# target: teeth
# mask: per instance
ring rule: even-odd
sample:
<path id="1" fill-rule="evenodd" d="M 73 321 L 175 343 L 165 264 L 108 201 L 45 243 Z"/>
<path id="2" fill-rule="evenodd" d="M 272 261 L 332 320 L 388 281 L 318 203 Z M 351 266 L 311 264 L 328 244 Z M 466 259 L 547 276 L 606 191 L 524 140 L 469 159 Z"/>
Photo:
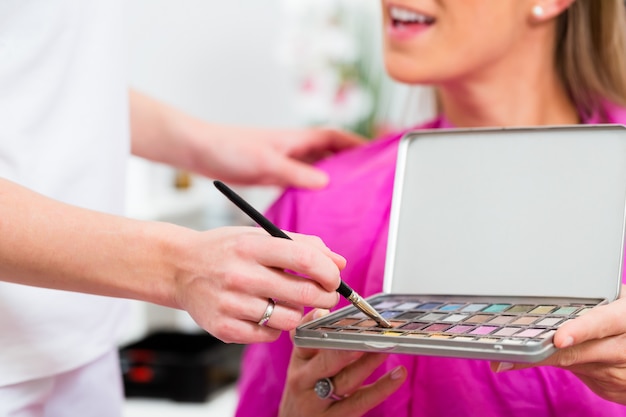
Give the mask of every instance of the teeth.
<path id="1" fill-rule="evenodd" d="M 390 14 L 393 20 L 399 21 L 405 23 L 418 23 L 422 24 L 431 23 L 435 20 L 428 16 L 420 14 L 416 12 L 406 9 L 393 6 L 390 9 Z"/>

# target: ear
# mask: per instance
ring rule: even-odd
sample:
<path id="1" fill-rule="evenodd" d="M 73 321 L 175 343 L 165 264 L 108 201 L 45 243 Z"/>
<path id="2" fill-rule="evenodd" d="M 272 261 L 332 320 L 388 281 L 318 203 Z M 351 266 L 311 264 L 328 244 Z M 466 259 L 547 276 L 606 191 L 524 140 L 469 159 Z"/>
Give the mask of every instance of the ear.
<path id="1" fill-rule="evenodd" d="M 529 11 L 531 20 L 538 23 L 539 22 L 550 20 L 556 17 L 566 10 L 575 0 L 536 0 L 531 3 L 531 10 Z"/>

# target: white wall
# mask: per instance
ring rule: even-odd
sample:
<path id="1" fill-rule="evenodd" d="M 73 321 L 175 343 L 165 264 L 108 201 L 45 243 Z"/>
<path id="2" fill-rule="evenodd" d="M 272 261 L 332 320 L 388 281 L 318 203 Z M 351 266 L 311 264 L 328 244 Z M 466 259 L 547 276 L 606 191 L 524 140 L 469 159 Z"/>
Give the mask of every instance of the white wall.
<path id="1" fill-rule="evenodd" d="M 289 106 L 291 87 L 287 69 L 280 66 L 275 58 L 277 41 L 280 34 L 281 0 L 231 0 L 227 1 L 205 0 L 131 0 L 130 5 L 130 19 L 131 81 L 137 88 L 145 90 L 202 118 L 225 123 L 240 123 L 264 126 L 281 125 L 293 125 L 295 120 Z"/>
<path id="2" fill-rule="evenodd" d="M 281 0 L 231 0 L 226 2 L 211 0 L 130 0 L 128 4 L 129 66 L 131 86 L 173 105 L 196 116 L 212 122 L 270 127 L 292 127 L 298 124 L 291 105 L 293 87 L 288 70 L 279 63 L 276 57 L 281 18 Z M 129 165 L 127 211 L 129 216 L 142 219 L 177 220 L 188 222 L 191 227 L 213 227 L 229 220 L 225 212 L 230 209 L 230 203 L 214 189 L 208 180 L 194 178 L 192 189 L 182 191 L 172 188 L 174 169 L 133 158 Z M 186 314 L 134 301 L 134 307 L 129 330 L 121 343 L 140 337 L 152 327 L 171 326 L 193 329 L 195 325 Z M 268 205 L 273 196 L 272 191 L 251 189 L 246 192 L 257 201 L 257 205 Z"/>

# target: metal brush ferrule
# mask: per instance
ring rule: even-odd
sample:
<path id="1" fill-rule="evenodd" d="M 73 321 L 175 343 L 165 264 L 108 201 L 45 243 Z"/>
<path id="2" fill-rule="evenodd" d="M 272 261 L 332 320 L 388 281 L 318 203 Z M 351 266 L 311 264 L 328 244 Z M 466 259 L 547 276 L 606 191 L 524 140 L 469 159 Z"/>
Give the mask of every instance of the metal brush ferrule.
<path id="1" fill-rule="evenodd" d="M 366 301 L 362 298 L 354 290 L 351 295 L 347 299 L 358 309 L 377 322 L 381 327 L 390 328 L 392 327 L 390 323 L 386 320 Z"/>

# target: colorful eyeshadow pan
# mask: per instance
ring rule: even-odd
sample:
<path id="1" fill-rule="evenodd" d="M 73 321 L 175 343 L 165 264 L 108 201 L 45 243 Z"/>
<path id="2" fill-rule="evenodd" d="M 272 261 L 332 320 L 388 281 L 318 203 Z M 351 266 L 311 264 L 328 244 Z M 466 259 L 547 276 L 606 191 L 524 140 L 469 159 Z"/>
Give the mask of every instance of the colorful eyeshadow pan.
<path id="1" fill-rule="evenodd" d="M 399 304 L 398 303 L 397 301 L 388 301 L 386 302 L 384 301 L 377 304 L 375 304 L 376 309 L 378 310 L 382 310 L 390 308 L 395 306 Z"/>
<path id="2" fill-rule="evenodd" d="M 483 310 L 483 312 L 496 313 L 502 312 L 503 311 L 510 307 L 510 304 L 493 304 Z"/>
<path id="3" fill-rule="evenodd" d="M 510 327 L 504 327 L 494 333 L 495 336 L 510 336 L 520 331 L 520 328 Z"/>
<path id="4" fill-rule="evenodd" d="M 424 323 L 415 322 L 411 322 L 401 327 L 404 330 L 417 330 L 422 328 L 426 326 L 426 324 Z"/>
<path id="5" fill-rule="evenodd" d="M 557 324 L 562 321 L 562 318 L 556 317 L 549 317 L 540 320 L 536 322 L 537 327 L 538 326 L 553 326 Z"/>
<path id="6" fill-rule="evenodd" d="M 488 304 L 470 304 L 468 305 L 461 310 L 464 312 L 477 312 L 482 310 L 488 306 Z"/>
<path id="7" fill-rule="evenodd" d="M 534 306 L 532 305 L 515 305 L 508 309 L 507 312 L 509 314 L 515 314 L 526 313 L 531 310 Z"/>
<path id="8" fill-rule="evenodd" d="M 423 331 L 428 332 L 441 332 L 450 327 L 450 326 L 446 324 L 442 324 L 436 323 L 438 324 L 433 324 L 423 329 Z"/>
<path id="9" fill-rule="evenodd" d="M 440 311 L 453 311 L 457 310 L 463 306 L 463 304 L 446 304 L 448 305 L 444 305 L 439 308 Z"/>
<path id="10" fill-rule="evenodd" d="M 451 328 L 446 332 L 454 334 L 460 334 L 465 333 L 470 330 L 473 329 L 473 326 L 465 325 L 458 325 Z"/>
<path id="11" fill-rule="evenodd" d="M 532 329 L 527 329 L 521 332 L 516 334 L 515 336 L 520 337 L 533 337 L 537 336 L 544 331 L 543 329 L 539 329 L 531 328 Z"/>
<path id="12" fill-rule="evenodd" d="M 420 303 L 409 302 L 408 303 L 404 303 L 399 305 L 394 308 L 397 310 L 411 310 L 416 308 L 419 304 Z"/>
<path id="13" fill-rule="evenodd" d="M 479 314 L 472 316 L 465 321 L 468 323 L 474 323 L 478 324 L 479 323 L 483 323 L 493 319 L 493 315 L 492 315 Z"/>
<path id="14" fill-rule="evenodd" d="M 420 305 L 418 308 L 421 310 L 431 310 L 436 308 L 442 304 L 443 303 L 427 303 Z"/>
<path id="15" fill-rule="evenodd" d="M 397 316 L 403 313 L 403 311 L 395 311 L 389 310 L 381 313 L 381 314 L 385 319 L 389 319 Z"/>
<path id="16" fill-rule="evenodd" d="M 467 318 L 469 316 L 466 314 L 452 314 L 448 316 L 440 320 L 444 322 L 448 322 L 452 323 L 461 321 Z"/>
<path id="17" fill-rule="evenodd" d="M 470 334 L 481 335 L 486 335 L 491 333 L 498 329 L 498 327 L 494 326 L 480 326 L 470 332 Z"/>
<path id="18" fill-rule="evenodd" d="M 448 315 L 444 313 L 429 313 L 420 318 L 422 319 L 420 320 L 431 321 L 437 321 Z"/>
<path id="19" fill-rule="evenodd" d="M 354 318 L 346 318 L 333 323 L 333 326 L 343 326 L 341 327 L 351 326 L 359 322 L 361 320 Z"/>
<path id="20" fill-rule="evenodd" d="M 530 311 L 530 314 L 547 314 L 556 309 L 556 306 L 552 305 L 543 305 L 537 307 Z"/>
<path id="21" fill-rule="evenodd" d="M 556 310 L 557 311 L 552 312 L 553 315 L 570 315 L 574 313 L 578 308 L 579 307 L 573 306 L 569 306 L 567 307 L 561 307 Z"/>
<path id="22" fill-rule="evenodd" d="M 528 325 L 533 323 L 539 319 L 539 317 L 527 316 L 523 316 L 518 318 L 511 322 L 512 325 Z"/>
<path id="23" fill-rule="evenodd" d="M 497 325 L 501 325 L 506 324 L 510 322 L 517 317 L 513 316 L 509 316 L 503 315 L 501 316 L 496 316 L 492 319 L 487 322 L 490 324 Z M 509 312 L 511 311 L 507 311 L 507 313 Z"/>
<path id="24" fill-rule="evenodd" d="M 421 312 L 407 312 L 397 316 L 397 319 L 407 320 L 411 320 L 424 315 L 426 313 L 419 311 Z"/>

